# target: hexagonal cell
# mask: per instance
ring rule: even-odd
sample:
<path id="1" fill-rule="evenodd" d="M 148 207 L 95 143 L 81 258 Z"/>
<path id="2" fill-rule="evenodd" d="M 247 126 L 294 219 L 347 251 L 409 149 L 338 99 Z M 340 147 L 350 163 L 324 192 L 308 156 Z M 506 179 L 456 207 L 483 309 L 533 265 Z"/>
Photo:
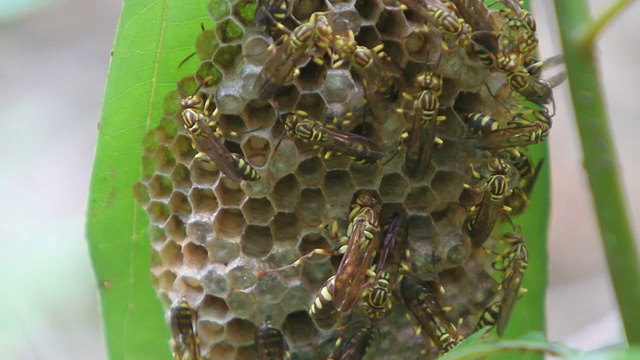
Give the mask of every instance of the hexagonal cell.
<path id="1" fill-rule="evenodd" d="M 212 60 L 214 51 L 217 50 L 220 44 L 216 36 L 215 30 L 211 29 L 200 32 L 196 38 L 196 42 L 195 44 L 197 57 L 201 60 Z M 191 92 L 185 89 L 185 93 L 190 94 Z"/>
<path id="2" fill-rule="evenodd" d="M 176 125 L 176 123 L 172 117 L 165 116 L 162 117 L 158 126 L 153 130 L 154 136 L 158 143 L 163 143 L 170 142 L 174 138 L 177 133 L 178 128 Z"/>
<path id="3" fill-rule="evenodd" d="M 194 212 L 202 215 L 209 216 L 213 214 L 218 208 L 218 202 L 217 198 L 212 189 L 208 188 L 202 188 L 194 187 L 189 194 L 189 198 Z"/>
<path id="4" fill-rule="evenodd" d="M 160 251 L 160 255 L 165 266 L 173 268 L 182 264 L 183 258 L 180 245 L 173 241 L 167 241 L 163 246 Z"/>
<path id="5" fill-rule="evenodd" d="M 319 224 L 325 220 L 326 208 L 327 204 L 326 203 L 325 197 L 320 189 L 316 188 L 304 188 L 301 193 L 300 200 L 296 203 L 295 212 L 304 219 L 308 224 Z"/>
<path id="6" fill-rule="evenodd" d="M 223 74 L 221 70 L 218 65 L 211 61 L 207 60 L 200 63 L 198 70 L 196 72 L 196 77 L 203 79 L 210 79 L 207 84 L 215 85 L 219 84 L 223 77 Z"/>
<path id="7" fill-rule="evenodd" d="M 242 0 L 233 6 L 233 16 L 237 19 L 245 26 L 253 24 L 253 20 L 256 9 L 257 4 L 252 0 Z"/>
<path id="8" fill-rule="evenodd" d="M 299 197 L 300 189 L 300 184 L 294 175 L 291 174 L 281 179 L 276 183 L 270 196 L 271 202 L 278 211 L 291 211 Z"/>
<path id="9" fill-rule="evenodd" d="M 236 207 L 241 205 L 245 201 L 246 195 L 242 190 L 239 184 L 230 179 L 226 177 L 222 177 L 219 182 L 215 188 L 215 192 L 218 200 L 221 206 L 232 206 Z"/>
<path id="10" fill-rule="evenodd" d="M 167 240 L 165 233 L 164 228 L 151 224 L 149 227 L 147 232 L 149 237 L 151 240 L 153 247 L 154 245 L 155 248 L 156 244 L 160 244 L 160 246 L 166 242 Z M 147 212 L 149 211 L 147 208 Z"/>
<path id="11" fill-rule="evenodd" d="M 254 312 L 256 307 L 256 303 L 255 300 L 250 292 L 242 290 L 236 290 L 231 293 L 228 297 L 226 302 L 229 307 L 234 314 L 238 317 L 246 318 L 250 318 Z"/>
<path id="12" fill-rule="evenodd" d="M 360 28 L 360 29 L 356 36 L 356 40 L 359 45 L 368 47 L 369 48 L 373 48 L 381 43 L 381 37 L 378 31 L 375 26 L 368 25 Z"/>
<path id="13" fill-rule="evenodd" d="M 321 0 L 295 0 L 291 6 L 292 12 L 293 17 L 300 22 L 304 22 L 306 20 L 310 17 L 312 13 L 326 10 L 326 4 Z"/>
<path id="14" fill-rule="evenodd" d="M 304 255 L 309 253 L 317 249 L 333 250 L 333 247 L 323 235 L 316 233 L 310 233 L 303 236 L 298 247 L 300 253 Z M 315 255 L 307 260 L 311 262 L 316 261 L 326 261 L 326 256 L 319 255 Z"/>
<path id="15" fill-rule="evenodd" d="M 298 221 L 298 217 L 293 213 L 278 212 L 269 225 L 274 235 L 275 241 L 277 241 L 280 246 L 295 246 L 298 241 L 299 226 Z"/>
<path id="16" fill-rule="evenodd" d="M 276 113 L 273 107 L 268 103 L 262 103 L 256 100 L 252 100 L 246 105 L 244 109 L 244 118 L 247 122 L 247 126 L 251 129 L 263 128 L 267 128 L 272 127 L 276 120 Z"/>
<path id="17" fill-rule="evenodd" d="M 209 250 L 209 254 L 212 261 L 218 263 L 227 264 L 238 256 L 240 252 L 240 244 L 232 240 L 225 239 L 219 238 L 214 238 L 216 239 L 207 244 Z"/>
<path id="18" fill-rule="evenodd" d="M 326 75 L 320 85 L 319 94 L 329 103 L 337 103 L 342 102 L 348 99 L 352 93 L 356 91 L 356 86 L 350 72 L 344 69 L 331 69 L 327 71 Z"/>
<path id="19" fill-rule="evenodd" d="M 192 178 L 193 183 L 199 185 L 206 186 L 210 186 L 215 183 L 219 176 L 220 172 L 216 166 L 209 159 L 205 157 L 203 158 L 195 158 L 191 163 L 189 167 Z"/>
<path id="20" fill-rule="evenodd" d="M 334 170 L 326 173 L 323 188 L 324 193 L 328 201 L 336 199 L 343 199 L 350 198 L 355 188 L 351 176 L 348 171 L 340 170 Z"/>
<path id="21" fill-rule="evenodd" d="M 221 114 L 238 114 L 244 106 L 246 102 L 242 95 L 238 91 L 236 84 L 231 82 L 222 82 L 215 93 L 215 101 Z"/>
<path id="22" fill-rule="evenodd" d="M 242 255 L 232 261 L 231 261 L 227 267 L 227 275 L 234 289 L 245 289 L 254 285 L 258 279 L 257 274 L 262 262 L 250 257 Z"/>
<path id="23" fill-rule="evenodd" d="M 281 279 L 276 273 L 270 273 L 260 277 L 252 289 L 254 296 L 258 301 L 272 304 L 276 304 L 280 302 L 285 294 L 286 288 Z"/>
<path id="24" fill-rule="evenodd" d="M 352 160 L 349 156 L 333 154 L 327 158 L 323 158 L 323 163 L 326 169 L 331 170 L 343 170 L 348 169 L 352 162 Z M 316 151 L 318 150 L 313 150 Z"/>
<path id="25" fill-rule="evenodd" d="M 286 314 L 281 305 L 278 303 L 271 304 L 267 303 L 260 303 L 257 307 L 252 320 L 257 324 L 262 324 L 265 318 L 270 317 L 272 325 L 279 324 L 285 321 Z"/>
<path id="26" fill-rule="evenodd" d="M 223 114 L 218 118 L 217 125 L 221 130 L 225 136 L 236 137 L 241 134 L 247 131 L 247 127 L 245 122 L 242 117 L 237 115 Z"/>
<path id="27" fill-rule="evenodd" d="M 193 221 L 188 222 L 186 229 L 187 236 L 191 242 L 199 244 L 206 244 L 208 240 L 213 234 L 214 229 L 210 221 L 193 220 Z"/>
<path id="28" fill-rule="evenodd" d="M 150 156 L 152 156 L 152 152 L 149 152 L 145 151 L 145 153 L 142 159 L 141 170 L 141 180 L 143 181 L 147 181 L 154 175 L 156 171 L 154 159 Z"/>
<path id="29" fill-rule="evenodd" d="M 283 332 L 292 347 L 301 347 L 313 343 L 315 338 L 318 334 L 318 331 L 313 322 L 306 311 L 301 311 L 299 312 L 290 313 L 285 320 L 283 324 Z"/>
<path id="30" fill-rule="evenodd" d="M 192 242 L 189 242 L 184 245 L 182 250 L 184 257 L 184 262 L 187 266 L 198 269 L 203 267 L 207 263 L 208 257 L 208 252 L 204 246 L 198 245 Z"/>
<path id="31" fill-rule="evenodd" d="M 441 202 L 446 202 L 455 201 L 459 196 L 463 188 L 465 179 L 462 175 L 456 172 L 444 171 L 438 171 L 432 180 L 431 187 L 437 195 Z"/>
<path id="32" fill-rule="evenodd" d="M 253 359 L 257 359 L 258 358 L 257 351 L 255 344 L 251 344 L 253 345 L 250 345 L 239 347 L 236 350 L 235 360 Z"/>
<path id="33" fill-rule="evenodd" d="M 170 176 L 173 182 L 174 188 L 188 192 L 188 190 L 192 185 L 190 178 L 190 174 L 189 170 L 185 165 L 181 164 L 177 164 L 176 168 L 173 171 Z"/>
<path id="34" fill-rule="evenodd" d="M 176 274 L 169 270 L 165 270 L 159 275 L 158 280 L 158 289 L 161 291 L 169 292 L 173 291 L 173 286 L 176 279 Z"/>
<path id="35" fill-rule="evenodd" d="M 243 48 L 243 55 L 245 60 L 249 63 L 255 65 L 262 65 L 267 54 L 267 50 L 270 44 L 269 39 L 265 37 L 260 35 L 256 35 L 249 38 L 245 41 L 245 45 Z"/>
<path id="36" fill-rule="evenodd" d="M 375 187 L 379 180 L 379 176 L 382 170 L 382 166 L 380 162 L 378 162 L 368 165 L 364 165 L 356 163 L 352 163 L 351 167 L 350 167 L 353 180 L 357 187 Z"/>
<path id="37" fill-rule="evenodd" d="M 408 227 L 409 231 L 408 236 L 411 244 L 427 244 L 433 240 L 437 235 L 437 230 L 435 227 L 431 218 L 427 216 L 415 215 L 411 215 L 408 220 Z"/>
<path id="38" fill-rule="evenodd" d="M 265 197 L 261 198 L 250 198 L 243 204 L 242 209 L 245 218 L 249 224 L 266 225 L 270 221 L 274 214 L 274 210 L 272 205 L 270 201 Z"/>
<path id="39" fill-rule="evenodd" d="M 383 9 L 382 3 L 378 0 L 356 0 L 355 4 L 355 8 L 363 19 L 372 21 L 371 20 L 375 21 L 379 16 Z"/>
<path id="40" fill-rule="evenodd" d="M 224 325 L 215 321 L 203 319 L 198 321 L 198 335 L 201 341 L 206 344 L 209 343 L 215 343 L 219 342 L 224 339 Z M 204 305 L 198 309 L 198 313 L 204 310 L 205 306 Z"/>
<path id="41" fill-rule="evenodd" d="M 218 67 L 225 73 L 228 73 L 232 71 L 240 61 L 242 56 L 242 49 L 240 45 L 236 45 L 232 46 L 222 46 L 218 49 L 216 51 L 213 56 L 213 60 Z"/>
<path id="42" fill-rule="evenodd" d="M 273 103 L 277 103 L 280 110 L 283 111 L 291 111 L 294 107 L 298 100 L 300 96 L 300 91 L 295 86 L 291 85 L 287 85 L 280 88 L 274 97 Z"/>
<path id="43" fill-rule="evenodd" d="M 295 171 L 295 170 L 299 163 L 300 155 L 297 147 L 294 141 L 287 140 L 281 141 L 287 136 L 282 133 L 277 137 L 278 141 L 276 145 L 269 161 L 269 171 L 274 178 L 278 178 L 283 177 Z"/>
<path id="44" fill-rule="evenodd" d="M 379 188 L 379 192 L 383 202 L 398 200 L 403 198 L 404 193 L 408 186 L 407 180 L 399 173 L 394 172 L 383 176 Z"/>
<path id="45" fill-rule="evenodd" d="M 224 299 L 208 294 L 206 294 L 203 301 L 200 305 L 198 312 L 199 319 L 214 319 L 220 321 L 226 321 L 229 314 L 229 309 Z"/>
<path id="46" fill-rule="evenodd" d="M 301 91 L 312 91 L 318 89 L 322 83 L 325 77 L 327 71 L 325 65 L 320 65 L 313 61 L 309 61 L 305 66 L 300 69 L 300 76 L 298 76 L 295 82 Z"/>
<path id="47" fill-rule="evenodd" d="M 245 255 L 259 258 L 268 255 L 273 245 L 273 236 L 269 227 L 253 225 L 248 225 L 243 233 L 241 237 L 241 247 L 242 251 Z"/>
<path id="48" fill-rule="evenodd" d="M 174 288 L 180 293 L 188 293 L 191 299 L 203 297 L 204 291 L 199 279 L 190 274 L 188 275 L 182 274 L 176 279 Z"/>
<path id="49" fill-rule="evenodd" d="M 238 238 L 245 228 L 246 222 L 240 210 L 235 208 L 224 208 L 219 210 L 214 220 L 214 227 L 217 237 L 220 237 L 228 239 Z"/>
<path id="50" fill-rule="evenodd" d="M 230 3 L 226 0 L 211 0 L 207 6 L 207 10 L 209 14 L 214 21 L 219 21 L 223 19 L 230 14 L 231 8 Z"/>
<path id="51" fill-rule="evenodd" d="M 408 55 L 403 44 L 397 41 L 393 40 L 386 40 L 386 39 L 382 41 L 384 45 L 384 50 L 400 68 L 404 68 L 408 60 Z"/>
<path id="52" fill-rule="evenodd" d="M 158 224 L 164 224 L 167 220 L 169 218 L 170 212 L 168 205 L 164 203 L 156 201 L 152 201 L 147 208 L 147 213 L 151 222 Z"/>
<path id="53" fill-rule="evenodd" d="M 324 99 L 316 92 L 310 93 L 302 93 L 296 105 L 296 109 L 306 111 L 309 115 L 311 119 L 317 120 L 322 118 L 326 104 Z"/>
<path id="54" fill-rule="evenodd" d="M 267 162 L 271 153 L 271 148 L 268 139 L 262 137 L 256 136 L 249 136 L 242 144 L 242 148 L 246 158 L 251 164 L 255 166 L 260 167 L 264 166 Z"/>
<path id="55" fill-rule="evenodd" d="M 206 291 L 206 293 L 222 298 L 226 298 L 231 290 L 231 283 L 227 276 L 225 267 L 219 264 L 214 264 L 206 267 L 202 272 L 202 285 Z M 223 301 L 222 304 L 215 303 L 220 306 L 224 305 L 223 309 L 227 308 Z"/>
<path id="56" fill-rule="evenodd" d="M 227 43 L 232 42 L 241 38 L 243 34 L 242 27 L 231 18 L 228 18 L 216 24 L 216 28 L 215 28 L 218 39 L 223 43 Z"/>
<path id="57" fill-rule="evenodd" d="M 420 186 L 416 187 L 412 187 L 406 197 L 404 204 L 409 212 L 422 214 L 426 214 L 433 210 L 438 203 L 438 199 L 432 190 L 427 186 Z"/>
<path id="58" fill-rule="evenodd" d="M 300 256 L 298 249 L 289 247 L 276 247 L 269 255 L 266 260 L 266 262 L 268 265 L 267 269 L 278 269 L 282 267 L 290 265 L 296 261 Z M 278 270 L 278 274 L 282 276 L 299 276 L 300 272 L 299 267 L 294 267 L 281 270 Z"/>
<path id="59" fill-rule="evenodd" d="M 206 358 L 214 359 L 227 360 L 231 360 L 235 359 L 236 348 L 232 345 L 225 341 L 216 344 L 212 346 L 209 352 L 209 356 Z"/>
<path id="60" fill-rule="evenodd" d="M 424 62 L 426 61 L 432 46 L 431 39 L 427 33 L 424 29 L 414 29 L 404 40 L 404 45 L 407 52 L 409 56 L 412 60 L 420 62 Z"/>
<path id="61" fill-rule="evenodd" d="M 308 310 L 310 300 L 312 296 L 312 293 L 307 284 L 300 280 L 294 280 L 287 284 L 287 288 L 282 300 L 280 304 L 283 308 L 286 313 L 291 313 L 297 311 L 304 311 Z"/>
<path id="62" fill-rule="evenodd" d="M 440 234 L 438 238 L 440 242 L 435 254 L 440 259 L 440 264 L 446 268 L 454 266 L 459 266 L 465 263 L 469 256 L 470 255 L 471 247 L 470 241 L 467 235 L 460 232 L 451 230 Z"/>
<path id="63" fill-rule="evenodd" d="M 172 213 L 179 216 L 185 217 L 191 214 L 191 204 L 190 206 L 188 196 L 181 192 L 177 191 L 171 195 L 169 202 L 169 206 Z"/>
<path id="64" fill-rule="evenodd" d="M 297 177 L 304 186 L 320 186 L 324 178 L 326 170 L 323 165 L 321 160 L 317 157 L 312 157 L 301 162 L 300 162 L 295 173 Z"/>
<path id="65" fill-rule="evenodd" d="M 171 143 L 169 147 L 171 151 L 176 157 L 179 162 L 187 164 L 191 161 L 197 153 L 193 146 L 191 137 L 183 134 L 178 134 Z"/>
<path id="66" fill-rule="evenodd" d="M 136 182 L 136 184 L 134 184 L 133 192 L 137 202 L 143 207 L 146 207 L 150 201 L 150 197 L 147 186 L 144 183 L 140 182 Z"/>
<path id="67" fill-rule="evenodd" d="M 155 152 L 151 155 L 154 161 L 155 167 L 157 170 L 165 173 L 169 173 L 175 166 L 175 159 L 173 155 L 169 149 L 165 146 L 159 145 Z"/>
<path id="68" fill-rule="evenodd" d="M 409 26 L 401 9 L 386 9 L 386 11 L 381 12 L 376 23 L 376 27 L 384 39 L 385 38 L 403 38 L 407 35 Z"/>
<path id="69" fill-rule="evenodd" d="M 407 211 L 404 205 L 401 203 L 384 202 L 382 206 L 382 210 L 381 210 L 379 218 L 381 223 L 381 227 L 383 228 L 395 217 L 399 214 L 407 215 Z"/>
<path id="70" fill-rule="evenodd" d="M 338 263 L 340 263 L 336 257 L 336 260 L 335 266 L 333 265 L 331 260 L 335 259 L 327 259 L 321 260 L 317 262 L 311 261 L 305 261 L 302 271 L 302 277 L 311 283 L 313 288 L 319 289 L 326 281 L 330 277 L 336 273 Z"/>

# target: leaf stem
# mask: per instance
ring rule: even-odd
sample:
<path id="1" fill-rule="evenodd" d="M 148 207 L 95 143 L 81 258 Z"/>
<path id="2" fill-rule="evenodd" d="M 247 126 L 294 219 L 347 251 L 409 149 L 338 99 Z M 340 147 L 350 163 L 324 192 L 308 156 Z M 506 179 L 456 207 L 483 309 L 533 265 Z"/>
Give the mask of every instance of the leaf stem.
<path id="1" fill-rule="evenodd" d="M 596 37 L 599 35 L 603 28 L 611 22 L 618 14 L 621 11 L 627 6 L 633 2 L 633 0 L 618 0 L 608 7 L 598 18 L 591 22 L 589 27 L 587 28 L 582 40 L 580 42 L 585 49 L 591 49 L 595 42 Z"/>
<path id="2" fill-rule="evenodd" d="M 629 344 L 640 344 L 640 312 L 636 309 L 640 301 L 640 274 L 638 254 L 626 210 L 623 187 L 617 169 L 617 159 L 608 122 L 605 104 L 602 94 L 592 47 L 583 46 L 580 30 L 585 29 L 583 24 L 591 22 L 587 1 L 576 1 L 556 0 L 555 5 L 558 17 L 567 68 L 568 76 L 583 152 L 584 164 L 590 186 L 609 269 Z"/>

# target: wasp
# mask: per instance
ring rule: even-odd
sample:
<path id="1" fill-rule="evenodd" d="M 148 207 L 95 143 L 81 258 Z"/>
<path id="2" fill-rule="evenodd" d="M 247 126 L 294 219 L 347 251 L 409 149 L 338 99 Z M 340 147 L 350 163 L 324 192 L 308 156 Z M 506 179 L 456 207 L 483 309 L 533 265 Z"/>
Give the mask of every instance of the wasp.
<path id="1" fill-rule="evenodd" d="M 272 25 L 280 23 L 284 20 L 289 13 L 289 8 L 287 0 L 259 0 L 257 9 L 254 16 L 253 21 L 258 24 Z"/>
<path id="2" fill-rule="evenodd" d="M 438 301 L 437 293 L 441 289 L 440 285 L 433 281 L 424 282 L 421 286 L 409 277 L 404 277 L 401 282 L 401 295 L 409 310 L 414 316 L 428 337 L 435 343 L 439 350 L 446 353 L 458 344 L 460 339 L 456 328 L 447 318 L 445 313 Z"/>
<path id="3" fill-rule="evenodd" d="M 371 346 L 373 338 L 373 326 L 366 326 L 356 331 L 355 333 L 348 337 L 341 336 L 337 341 L 332 351 L 327 360 L 358 360 L 363 358 Z"/>
<path id="4" fill-rule="evenodd" d="M 517 148 L 540 143 L 548 137 L 550 127 L 549 123 L 541 122 L 535 122 L 522 125 L 509 127 L 486 132 L 476 140 L 476 147 L 483 150 L 497 150 L 516 147 Z"/>
<path id="5" fill-rule="evenodd" d="M 530 157 L 527 152 L 520 151 L 516 149 L 509 149 L 509 154 L 513 167 L 517 169 L 520 176 L 520 180 L 512 190 L 511 194 L 505 198 L 504 204 L 511 209 L 511 215 L 517 215 L 522 214 L 529 204 L 529 198 L 544 163 L 542 158 L 534 168 Z"/>
<path id="6" fill-rule="evenodd" d="M 189 132 L 198 149 L 203 153 L 227 176 L 234 181 L 239 183 L 243 180 L 250 181 L 254 181 L 261 178 L 256 171 L 242 156 L 230 152 L 224 145 L 221 139 L 222 135 L 218 129 L 214 131 L 209 125 L 215 125 L 215 119 L 217 116 L 217 109 L 209 116 L 207 116 L 208 106 L 201 97 L 193 95 L 187 97 L 178 83 L 178 88 L 183 97 L 181 101 L 183 123 L 185 127 Z"/>
<path id="7" fill-rule="evenodd" d="M 486 307 L 480 316 L 475 331 L 479 330 L 485 327 L 491 327 L 495 325 L 497 320 L 500 315 L 500 308 L 501 304 L 499 301 L 492 303 Z"/>
<path id="8" fill-rule="evenodd" d="M 508 247 L 498 258 L 494 263 L 494 268 L 505 273 L 502 281 L 500 287 L 503 293 L 502 300 L 499 305 L 499 314 L 496 322 L 498 335 L 503 336 L 514 308 L 516 300 L 521 292 L 523 277 L 528 267 L 528 252 L 524 243 L 524 239 L 519 233 L 508 233 L 503 236 L 507 243 Z"/>
<path id="9" fill-rule="evenodd" d="M 384 318 L 391 309 L 391 289 L 390 284 L 391 276 L 389 272 L 385 271 L 379 271 L 376 275 L 376 280 L 371 287 L 364 292 L 364 303 L 363 312 L 368 318 L 377 319 Z"/>
<path id="10" fill-rule="evenodd" d="M 202 360 L 199 348 L 199 340 L 196 329 L 197 316 L 197 312 L 190 307 L 186 297 L 184 296 L 171 307 L 171 327 L 173 335 L 172 344 L 174 357 L 178 360 Z"/>
<path id="11" fill-rule="evenodd" d="M 507 176 L 510 166 L 500 158 L 495 158 L 488 163 L 491 174 L 485 182 L 483 198 L 477 206 L 477 211 L 475 217 L 467 222 L 466 229 L 472 243 L 476 247 L 481 247 L 491 234 L 496 223 L 500 216 L 500 212 L 503 208 L 503 204 L 505 196 L 509 195 L 509 179 Z"/>
<path id="12" fill-rule="evenodd" d="M 442 93 L 442 80 L 431 71 L 420 72 L 416 77 L 416 84 L 418 88 L 423 90 L 418 92 L 414 99 L 412 128 L 405 158 L 405 166 L 408 174 L 412 177 L 423 177 L 431 160 L 434 143 L 442 143 L 442 140 L 436 137 L 436 124 L 446 118 L 442 116 L 438 116 L 439 104 L 438 96 Z M 413 99 L 410 95 L 404 93 L 403 96 Z"/>
<path id="13" fill-rule="evenodd" d="M 474 135 L 482 135 L 485 133 L 495 131 L 499 129 L 499 122 L 494 118 L 490 116 L 478 113 L 469 113 L 464 116 L 465 123 Z"/>
<path id="14" fill-rule="evenodd" d="M 379 150 L 377 145 L 372 141 L 362 136 L 351 133 L 341 131 L 333 126 L 327 125 L 323 125 L 321 122 L 310 119 L 308 113 L 300 110 L 287 115 L 285 121 L 285 131 L 291 137 L 296 138 L 322 149 L 326 158 L 330 157 L 334 152 L 340 154 L 349 156 L 359 163 L 364 164 L 371 164 L 385 156 L 384 153 Z"/>
<path id="15" fill-rule="evenodd" d="M 327 330 L 333 327 L 336 322 L 337 322 L 339 315 L 333 301 L 333 294 L 335 287 L 335 275 L 332 276 L 325 282 L 316 295 L 309 310 L 309 314 L 319 329 Z"/>
<path id="16" fill-rule="evenodd" d="M 380 236 L 379 215 L 381 208 L 381 200 L 372 192 L 364 190 L 357 193 L 351 207 L 347 232 L 348 241 L 344 255 L 339 265 L 336 275 L 333 302 L 337 309 L 342 312 L 348 311 L 358 298 L 375 254 L 378 250 L 381 238 Z"/>
<path id="17" fill-rule="evenodd" d="M 415 12 L 425 19 L 433 26 L 437 28 L 439 32 L 455 38 L 456 45 L 463 48 L 467 46 L 471 40 L 471 27 L 462 19 L 458 17 L 454 11 L 437 0 L 401 0 L 404 9 L 409 9 Z M 443 41 L 442 45 L 444 50 L 448 50 L 448 45 Z"/>
<path id="18" fill-rule="evenodd" d="M 257 327 L 254 335 L 254 339 L 258 356 L 258 360 L 281 360 L 290 359 L 290 354 L 288 350 L 288 347 L 281 331 L 272 325 L 269 318 L 267 317 L 261 326 Z"/>
<path id="19" fill-rule="evenodd" d="M 362 78 L 363 86 L 367 103 L 372 104 L 376 104 L 375 93 L 380 93 L 387 102 L 394 102 L 397 98 L 399 91 L 398 83 L 402 81 L 391 76 L 400 72 L 399 68 L 393 63 L 389 57 L 383 50 L 382 44 L 370 49 L 363 46 L 357 46 L 351 56 L 351 63 Z M 338 67 L 342 63 L 339 61 L 334 64 L 334 67 Z"/>
<path id="20" fill-rule="evenodd" d="M 314 44 L 321 48 L 329 46 L 325 39 L 331 39 L 333 34 L 331 26 L 325 13 L 314 13 L 307 22 L 300 24 L 289 34 L 283 36 L 282 43 L 268 59 L 256 79 L 254 86 L 257 90 L 257 95 L 259 99 L 264 100 L 273 97 L 276 93 L 280 86 L 293 80 L 299 73 L 298 67 L 310 56 L 309 51 Z M 284 31 L 287 31 L 285 27 L 277 23 L 278 28 Z M 314 61 L 322 62 L 322 59 L 314 57 Z"/>

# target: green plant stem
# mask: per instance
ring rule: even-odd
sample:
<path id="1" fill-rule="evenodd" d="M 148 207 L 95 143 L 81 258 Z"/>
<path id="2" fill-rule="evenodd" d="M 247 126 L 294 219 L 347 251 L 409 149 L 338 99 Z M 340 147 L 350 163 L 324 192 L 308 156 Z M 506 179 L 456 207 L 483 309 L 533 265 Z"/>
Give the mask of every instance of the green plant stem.
<path id="1" fill-rule="evenodd" d="M 593 47 L 596 38 L 602 30 L 609 22 L 615 18 L 617 14 L 627 6 L 635 0 L 618 0 L 607 8 L 596 20 L 592 21 L 586 30 L 583 38 L 580 42 L 585 49 L 590 49 Z"/>
<path id="2" fill-rule="evenodd" d="M 575 356 L 577 352 L 566 347 L 551 343 L 546 343 L 537 341 L 521 340 L 504 340 L 496 341 L 486 340 L 455 352 L 452 352 L 446 355 L 442 360 L 467 360 L 484 358 L 507 352 L 509 352 L 514 359 L 513 352 L 519 352 L 521 357 L 526 352 L 530 352 L 550 355 L 555 357 L 568 358 Z"/>
<path id="3" fill-rule="evenodd" d="M 618 173 L 616 156 L 600 86 L 593 51 L 589 48 L 585 48 L 580 41 L 583 37 L 584 24 L 591 22 L 586 1 L 555 0 L 555 5 L 558 16 L 570 87 L 583 150 L 584 166 L 586 170 L 596 211 L 609 269 L 629 344 L 640 344 L 640 312 L 637 307 L 640 302 L 640 272 L 638 255 L 627 214 L 622 186 Z"/>

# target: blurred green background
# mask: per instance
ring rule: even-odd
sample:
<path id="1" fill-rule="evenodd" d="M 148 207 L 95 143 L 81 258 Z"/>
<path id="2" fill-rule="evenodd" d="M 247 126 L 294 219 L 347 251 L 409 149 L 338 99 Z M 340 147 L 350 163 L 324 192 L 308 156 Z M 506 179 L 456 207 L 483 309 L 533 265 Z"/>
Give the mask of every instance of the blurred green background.
<path id="1" fill-rule="evenodd" d="M 0 0 L 0 189 L 0 273 L 2 288 L 0 295 L 0 359 L 106 359 L 98 308 L 97 293 L 85 240 L 85 210 L 103 90 L 120 5 L 118 1 L 45 0 Z M 552 179 L 552 216 L 550 234 L 550 286 L 548 298 L 549 337 L 586 350 L 618 341 L 621 337 L 620 323 L 608 277 L 581 163 L 579 146 L 565 84 L 556 89 L 557 114 L 550 140 Z M 640 15 L 640 4 L 635 3 L 604 32 L 599 41 L 600 64 L 624 179 L 629 196 L 628 201 L 637 232 L 640 209 L 640 156 L 640 120 L 640 101 L 636 100 L 640 78 L 640 24 L 636 20 Z M 547 0 L 533 0 L 534 12 L 539 24 L 543 58 L 561 53 L 553 19 L 553 5 Z M 595 12 L 607 4 L 606 0 L 591 1 Z"/>

